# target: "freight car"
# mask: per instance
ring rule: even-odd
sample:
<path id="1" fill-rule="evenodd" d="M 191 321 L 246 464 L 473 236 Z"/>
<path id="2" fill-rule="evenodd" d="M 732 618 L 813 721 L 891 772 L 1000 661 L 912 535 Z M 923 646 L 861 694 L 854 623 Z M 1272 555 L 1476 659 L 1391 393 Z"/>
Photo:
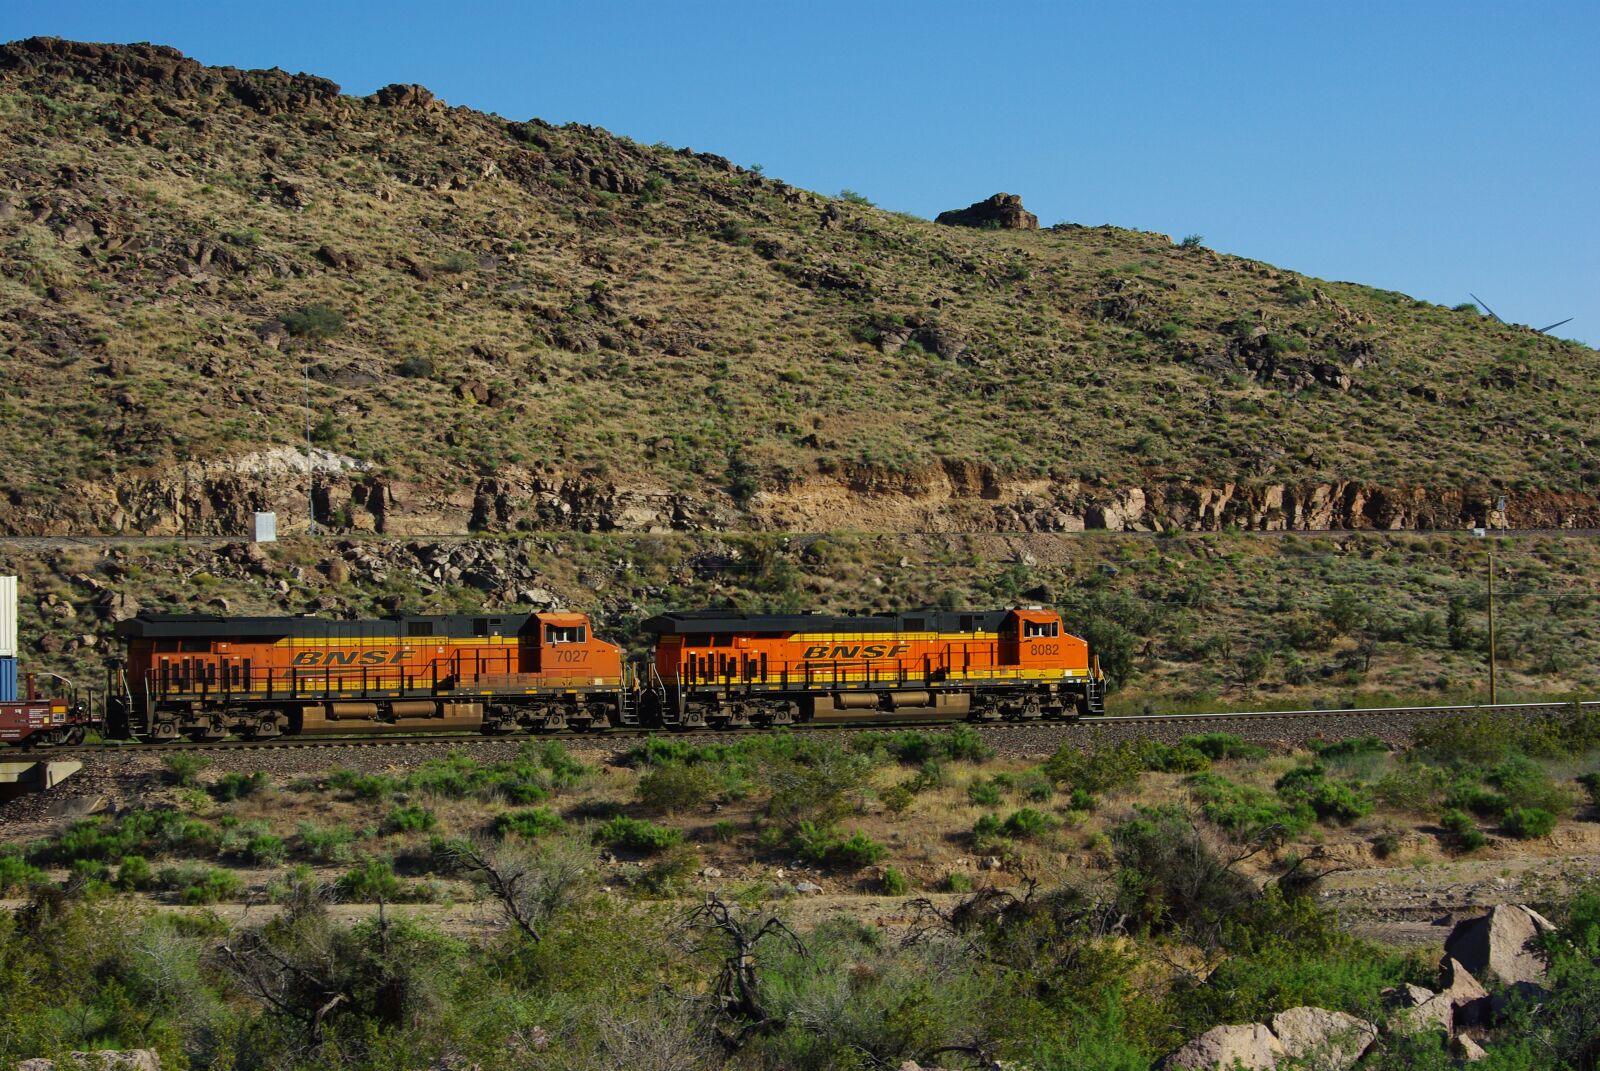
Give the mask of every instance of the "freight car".
<path id="1" fill-rule="evenodd" d="M 61 694 L 52 696 L 41 695 L 33 675 L 25 676 L 20 696 L 14 700 L 0 700 L 0 743 L 27 746 L 81 743 L 89 730 L 98 727 L 87 702 L 76 687 L 64 678 L 51 676 L 54 686 Z"/>
<path id="2" fill-rule="evenodd" d="M 669 726 L 742 726 L 845 719 L 944 716 L 978 721 L 1076 717 L 1104 712 L 1105 680 L 1085 641 L 1066 632 L 1058 612 L 1035 607 L 975 613 L 923 612 L 878 616 L 762 615 L 716 612 L 666 613 L 646 620 L 641 628 L 655 637 L 654 656 L 640 681 L 645 722 Z"/>
<path id="3" fill-rule="evenodd" d="M 116 627 L 125 645 L 125 659 L 111 668 L 106 721 L 113 736 L 144 739 L 219 739 L 231 733 L 260 738 L 292 733 L 477 729 L 487 733 L 636 724 L 619 647 L 595 637 L 586 614 L 554 613 L 417 616 L 345 621 L 303 617 L 222 617 L 141 613 Z"/>

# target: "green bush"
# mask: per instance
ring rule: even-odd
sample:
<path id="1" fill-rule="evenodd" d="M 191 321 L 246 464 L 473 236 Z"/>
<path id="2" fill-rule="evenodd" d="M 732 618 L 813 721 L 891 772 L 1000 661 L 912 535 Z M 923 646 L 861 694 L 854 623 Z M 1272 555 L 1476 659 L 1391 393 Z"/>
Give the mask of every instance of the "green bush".
<path id="1" fill-rule="evenodd" d="M 199 774 L 210 766 L 210 761 L 202 756 L 186 752 L 180 752 L 163 756 L 163 764 L 168 772 L 170 780 L 175 784 L 182 787 L 193 787 Z"/>
<path id="2" fill-rule="evenodd" d="M 1045 774 L 1068 789 L 1081 788 L 1097 795 L 1136 785 L 1143 766 L 1137 745 L 1130 742 L 1108 743 L 1095 738 L 1085 746 L 1063 745 L 1042 767 Z"/>
<path id="3" fill-rule="evenodd" d="M 973 882 L 970 875 L 962 871 L 952 871 L 946 875 L 942 882 L 943 890 L 950 893 L 964 893 L 971 892 L 973 888 Z"/>
<path id="4" fill-rule="evenodd" d="M 1375 736 L 1347 738 L 1332 742 L 1313 742 L 1308 746 L 1321 760 L 1330 761 L 1352 759 L 1368 755 L 1388 753 L 1389 747 L 1384 741 Z"/>
<path id="5" fill-rule="evenodd" d="M 211 786 L 209 791 L 217 800 L 226 802 L 233 801 L 261 792 L 270 786 L 271 780 L 266 772 L 257 770 L 247 775 L 231 771 L 223 774 L 216 783 Z"/>
<path id="6" fill-rule="evenodd" d="M 1553 831 L 1557 822 L 1556 815 L 1546 810 L 1530 807 L 1515 807 L 1507 812 L 1504 823 L 1504 828 L 1508 834 L 1518 839 L 1537 839 L 1549 836 Z"/>
<path id="7" fill-rule="evenodd" d="M 1038 836 L 1050 830 L 1054 824 L 1051 818 L 1038 810 L 1026 807 L 1014 812 L 1005 819 L 1002 828 L 1006 835 L 1024 839 Z"/>
<path id="8" fill-rule="evenodd" d="M 682 835 L 679 830 L 626 816 L 618 815 L 596 829 L 593 835 L 594 842 L 610 847 L 645 853 L 653 853 L 663 851 L 680 843 Z"/>
<path id="9" fill-rule="evenodd" d="M 915 799 L 915 793 L 904 784 L 897 784 L 882 792 L 881 799 L 885 807 L 892 815 L 899 816 L 911 807 Z"/>
<path id="10" fill-rule="evenodd" d="M 1262 746 L 1246 742 L 1235 735 L 1221 732 L 1211 732 L 1184 737 L 1181 745 L 1199 752 L 1214 761 L 1241 759 L 1248 760 L 1258 760 L 1264 758 L 1268 752 Z"/>
<path id="11" fill-rule="evenodd" d="M 242 890 L 242 882 L 233 872 L 196 863 L 186 863 L 162 868 L 156 877 L 156 885 L 176 893 L 182 903 L 194 905 L 209 905 L 237 897 Z"/>
<path id="12" fill-rule="evenodd" d="M 0 895 L 24 892 L 36 885 L 44 884 L 48 879 L 43 871 L 31 865 L 18 855 L 6 850 L 0 850 Z"/>
<path id="13" fill-rule="evenodd" d="M 887 854 L 887 848 L 858 831 L 846 837 L 829 827 L 809 822 L 801 822 L 792 839 L 792 847 L 802 859 L 819 865 L 856 868 L 877 863 Z"/>
<path id="14" fill-rule="evenodd" d="M 891 896 L 902 896 L 906 895 L 910 887 L 908 879 L 902 872 L 892 866 L 884 868 L 882 876 L 882 889 L 885 894 Z"/>
<path id="15" fill-rule="evenodd" d="M 1303 832 L 1315 815 L 1305 803 L 1291 804 L 1256 787 L 1239 784 L 1212 772 L 1191 775 L 1186 781 L 1205 818 L 1241 842 L 1281 843 Z"/>
<path id="16" fill-rule="evenodd" d="M 391 833 L 409 833 L 426 832 L 436 828 L 437 818 L 432 810 L 419 804 L 409 804 L 392 808 L 387 815 L 384 822 L 384 831 Z"/>
<path id="17" fill-rule="evenodd" d="M 1600 771 L 1583 774 L 1577 778 L 1577 783 L 1585 790 L 1592 806 L 1600 807 Z"/>
<path id="18" fill-rule="evenodd" d="M 731 841 L 737 836 L 738 830 L 736 823 L 729 819 L 721 819 L 711 824 L 707 829 L 705 835 L 705 839 L 719 843 L 726 843 Z"/>
<path id="19" fill-rule="evenodd" d="M 405 783 L 398 779 L 385 774 L 365 775 L 349 769 L 335 769 L 328 774 L 327 780 L 330 787 L 339 790 L 349 792 L 358 798 L 370 800 L 383 798 L 406 789 Z"/>
<path id="20" fill-rule="evenodd" d="M 1462 852 L 1472 852 L 1486 845 L 1486 838 L 1469 815 L 1457 809 L 1450 809 L 1443 812 L 1439 823 L 1443 831 L 1443 839 L 1446 844 Z"/>
<path id="21" fill-rule="evenodd" d="M 974 850 L 981 852 L 993 850 L 1004 845 L 1004 823 L 997 814 L 986 814 L 979 817 L 974 824 L 972 832 L 972 841 Z"/>
<path id="22" fill-rule="evenodd" d="M 243 853 L 248 860 L 257 865 L 276 865 L 283 862 L 287 855 L 287 847 L 282 838 L 269 833 L 255 835 L 248 840 Z"/>
<path id="23" fill-rule="evenodd" d="M 220 839 L 218 831 L 204 821 L 186 816 L 175 810 L 128 811 L 115 819 L 98 816 L 77 820 L 55 839 L 32 846 L 29 853 L 30 860 L 37 864 L 69 866 L 78 859 L 92 859 L 107 862 L 132 854 L 153 855 L 169 852 L 192 856 L 216 853 Z"/>
<path id="24" fill-rule="evenodd" d="M 345 319 L 342 314 L 324 304 L 312 303 L 294 311 L 282 315 L 280 319 L 288 333 L 293 336 L 315 339 L 332 338 L 344 329 Z"/>
<path id="25" fill-rule="evenodd" d="M 406 358 L 398 363 L 396 367 L 396 373 L 405 378 L 428 379 L 435 374 L 435 364 L 430 357 L 417 355 Z"/>
<path id="26" fill-rule="evenodd" d="M 896 760 L 907 765 L 920 765 L 930 760 L 954 762 L 981 762 L 993 757 L 994 751 L 980 732 L 968 725 L 958 724 L 945 731 L 905 730 L 884 735 L 872 734 L 861 743 L 866 746 L 881 746 Z"/>
<path id="27" fill-rule="evenodd" d="M 1275 784 L 1275 788 L 1283 799 L 1292 806 L 1308 806 L 1318 819 L 1347 824 L 1371 812 L 1373 803 L 1359 786 L 1350 782 L 1328 780 L 1320 761 L 1294 768 L 1281 776 Z"/>
<path id="28" fill-rule="evenodd" d="M 676 761 L 671 761 L 650 767 L 636 785 L 636 795 L 640 803 L 653 811 L 666 812 L 704 805 L 717 795 L 717 778 L 707 765 L 692 766 Z"/>
<path id="29" fill-rule="evenodd" d="M 1141 766 L 1148 771 L 1174 773 L 1196 773 L 1209 769 L 1212 760 L 1204 752 L 1186 744 L 1170 745 L 1151 739 L 1146 739 L 1139 742 L 1138 751 Z"/>
<path id="30" fill-rule="evenodd" d="M 335 882 L 335 888 L 343 899 L 356 902 L 398 901 L 403 898 L 404 887 L 388 861 L 372 857 L 343 874 Z"/>
<path id="31" fill-rule="evenodd" d="M 1097 809 L 1099 802 L 1093 794 L 1082 788 L 1074 788 L 1069 796 L 1068 805 L 1069 809 L 1079 811 L 1092 811 Z"/>
<path id="32" fill-rule="evenodd" d="M 120 888 L 129 891 L 139 891 L 147 889 L 155 883 L 155 875 L 148 861 L 142 856 L 133 855 L 124 857 L 120 860 L 115 884 Z"/>
<path id="33" fill-rule="evenodd" d="M 1002 800 L 1002 794 L 998 785 L 990 781 L 979 779 L 968 784 L 966 793 L 969 802 L 975 805 L 992 807 L 999 806 Z"/>
<path id="34" fill-rule="evenodd" d="M 324 828 L 309 822 L 303 822 L 296 828 L 300 851 L 316 861 L 341 864 L 350 862 L 353 857 L 353 845 L 358 835 L 343 825 Z"/>
<path id="35" fill-rule="evenodd" d="M 561 830 L 564 824 L 561 818 L 550 809 L 539 807 L 501 813 L 495 817 L 491 827 L 495 836 L 502 838 L 512 834 L 531 839 Z"/>
<path id="36" fill-rule="evenodd" d="M 1484 780 L 1497 788 L 1510 807 L 1540 809 L 1560 814 L 1570 811 L 1576 802 L 1571 792 L 1565 787 L 1555 782 L 1545 766 L 1533 760 L 1518 755 L 1510 757 L 1490 770 Z"/>

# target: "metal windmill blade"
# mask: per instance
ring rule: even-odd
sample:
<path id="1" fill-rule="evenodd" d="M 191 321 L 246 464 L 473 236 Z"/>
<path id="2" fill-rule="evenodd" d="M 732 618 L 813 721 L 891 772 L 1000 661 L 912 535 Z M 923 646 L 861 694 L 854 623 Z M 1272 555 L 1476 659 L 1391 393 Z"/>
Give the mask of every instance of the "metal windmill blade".
<path id="1" fill-rule="evenodd" d="M 1483 308 L 1490 318 L 1499 323 L 1505 323 L 1489 306 L 1474 294 L 1468 293 L 1478 305 Z"/>
<path id="2" fill-rule="evenodd" d="M 1535 329 L 1538 333 L 1546 333 L 1569 322 L 1574 318 L 1570 317 L 1548 326 Z"/>

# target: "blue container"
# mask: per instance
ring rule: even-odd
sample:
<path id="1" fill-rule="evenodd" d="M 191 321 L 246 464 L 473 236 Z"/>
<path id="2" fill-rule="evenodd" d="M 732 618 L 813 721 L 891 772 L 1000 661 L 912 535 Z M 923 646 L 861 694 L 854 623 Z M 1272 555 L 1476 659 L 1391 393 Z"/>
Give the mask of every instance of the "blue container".
<path id="1" fill-rule="evenodd" d="M 16 663 L 15 658 L 0 658 L 0 702 L 12 702 L 17 700 L 17 686 Z"/>

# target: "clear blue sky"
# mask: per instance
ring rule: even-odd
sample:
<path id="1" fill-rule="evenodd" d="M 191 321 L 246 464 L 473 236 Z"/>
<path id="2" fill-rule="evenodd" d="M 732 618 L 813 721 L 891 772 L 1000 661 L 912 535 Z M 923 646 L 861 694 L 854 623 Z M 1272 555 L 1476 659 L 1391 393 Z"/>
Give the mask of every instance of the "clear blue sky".
<path id="1" fill-rule="evenodd" d="M 858 190 L 888 208 L 929 216 L 1002 190 L 1019 193 L 1044 222 L 1111 223 L 1179 235 L 1202 233 L 1210 246 L 1322 277 L 1359 281 L 1454 305 L 1474 290 L 1507 319 L 1539 326 L 1574 315 L 1558 333 L 1600 345 L 1600 0 L 1537 3 L 1215 2 L 1053 4 L 857 3 L 501 3 L 105 2 L 9 0 L 0 9 L 0 39 L 46 34 L 89 40 L 166 42 L 207 63 L 311 71 L 363 95 L 388 82 L 421 82 L 447 101 L 514 117 L 592 123 L 639 140 L 713 151 L 816 191 Z"/>

